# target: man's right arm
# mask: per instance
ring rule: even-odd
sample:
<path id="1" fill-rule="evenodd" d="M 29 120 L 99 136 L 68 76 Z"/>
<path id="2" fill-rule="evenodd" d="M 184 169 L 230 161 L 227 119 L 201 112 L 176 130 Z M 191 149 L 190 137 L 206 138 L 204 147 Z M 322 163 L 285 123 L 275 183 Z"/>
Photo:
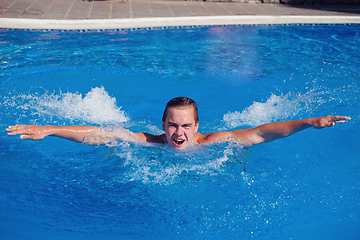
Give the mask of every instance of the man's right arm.
<path id="1" fill-rule="evenodd" d="M 40 140 L 47 136 L 53 136 L 62 138 L 70 140 L 76 142 L 82 142 L 88 144 L 94 145 L 103 144 L 110 142 L 114 140 L 120 140 L 134 142 L 143 140 L 145 141 L 147 140 L 143 138 L 142 133 L 134 133 L 126 129 L 119 127 L 115 129 L 111 130 L 107 130 L 99 127 L 87 126 L 54 126 L 48 125 L 44 126 L 34 125 L 16 125 L 14 126 L 9 126 L 6 130 L 9 132 L 8 135 L 15 135 L 19 134 L 21 139 Z"/>
<path id="2" fill-rule="evenodd" d="M 10 126 L 5 130 L 9 131 L 8 135 L 15 135 L 19 134 L 21 139 L 25 139 L 40 140 L 47 136 L 54 136 L 64 138 L 72 141 L 79 142 L 83 142 L 86 136 L 95 132 L 100 128 L 89 126 L 52 126 L 48 125 L 44 126 L 34 125 L 16 125 L 14 126 Z"/>

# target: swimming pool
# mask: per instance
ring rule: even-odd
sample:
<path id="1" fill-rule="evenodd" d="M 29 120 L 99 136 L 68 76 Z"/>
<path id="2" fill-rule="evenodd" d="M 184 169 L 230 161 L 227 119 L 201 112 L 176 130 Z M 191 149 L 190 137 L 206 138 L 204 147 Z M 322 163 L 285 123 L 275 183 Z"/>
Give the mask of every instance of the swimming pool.
<path id="1" fill-rule="evenodd" d="M 29 31 L 1 30 L 0 115 L 1 134 L 0 239 L 224 239 L 232 237 L 238 239 L 356 239 L 359 234 L 360 196 L 359 126 L 360 32 L 359 25 L 295 25 L 214 26 L 125 31 Z M 256 126 L 268 122 L 334 114 L 351 116 L 353 120 L 330 129 L 317 130 L 309 129 L 288 138 L 247 148 L 233 142 L 212 144 L 177 152 L 165 146 L 132 144 L 121 142 L 114 142 L 105 146 L 89 146 L 51 137 L 40 141 L 24 141 L 6 135 L 5 128 L 15 123 L 56 124 L 120 125 L 135 131 L 161 133 L 161 117 L 166 101 L 180 95 L 190 96 L 199 106 L 200 128 L 201 133 Z"/>

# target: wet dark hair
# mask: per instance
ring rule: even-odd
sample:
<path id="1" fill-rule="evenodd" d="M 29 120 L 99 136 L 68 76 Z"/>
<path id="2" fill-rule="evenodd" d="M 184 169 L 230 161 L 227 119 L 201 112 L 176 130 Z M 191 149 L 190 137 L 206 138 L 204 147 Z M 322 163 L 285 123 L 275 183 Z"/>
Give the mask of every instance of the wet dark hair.
<path id="1" fill-rule="evenodd" d="M 198 109 L 195 101 L 187 97 L 178 97 L 171 99 L 167 104 L 163 114 L 162 121 L 165 122 L 167 117 L 168 111 L 168 109 L 173 107 L 178 108 L 188 107 L 190 106 L 194 108 L 194 111 L 195 123 L 198 123 L 199 121 L 198 113 Z"/>

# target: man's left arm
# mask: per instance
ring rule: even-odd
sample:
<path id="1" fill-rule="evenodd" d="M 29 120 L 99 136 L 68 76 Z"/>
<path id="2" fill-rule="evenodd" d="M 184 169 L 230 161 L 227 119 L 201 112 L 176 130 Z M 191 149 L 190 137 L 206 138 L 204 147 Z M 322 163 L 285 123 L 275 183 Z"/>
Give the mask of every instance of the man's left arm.
<path id="1" fill-rule="evenodd" d="M 242 142 L 247 145 L 259 144 L 260 143 L 272 141 L 277 139 L 286 137 L 310 127 L 313 127 L 319 129 L 326 127 L 331 127 L 335 125 L 335 123 L 343 122 L 347 121 L 351 119 L 350 117 L 338 116 L 325 116 L 323 117 L 309 118 L 300 120 L 296 120 L 270 123 L 259 126 L 255 128 L 239 130 L 232 131 L 233 136 Z"/>

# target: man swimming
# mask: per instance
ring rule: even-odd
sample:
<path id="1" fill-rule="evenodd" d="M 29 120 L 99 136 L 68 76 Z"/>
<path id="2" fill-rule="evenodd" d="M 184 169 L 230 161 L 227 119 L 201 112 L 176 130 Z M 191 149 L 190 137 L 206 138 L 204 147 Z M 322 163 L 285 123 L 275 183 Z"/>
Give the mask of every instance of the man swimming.
<path id="1" fill-rule="evenodd" d="M 183 149 L 193 144 L 200 144 L 214 142 L 222 140 L 236 140 L 247 146 L 271 141 L 289 136 L 295 133 L 310 127 L 320 129 L 326 127 L 332 127 L 338 122 L 344 122 L 350 120 L 350 117 L 338 116 L 328 116 L 280 122 L 269 123 L 253 128 L 203 134 L 197 132 L 199 127 L 199 122 L 197 105 L 192 99 L 185 97 L 177 97 L 168 102 L 164 111 L 162 122 L 162 127 L 166 134 L 154 135 L 143 132 L 134 133 L 125 129 L 107 130 L 101 127 L 85 126 L 56 126 L 20 125 L 10 126 L 5 130 L 9 131 L 8 135 L 12 135 L 21 134 L 20 138 L 25 139 L 40 140 L 47 136 L 54 136 L 63 138 L 77 142 L 81 142 L 89 144 L 103 144 L 115 140 L 120 140 L 134 142 L 142 142 L 169 144 L 172 148 L 179 149 Z"/>

